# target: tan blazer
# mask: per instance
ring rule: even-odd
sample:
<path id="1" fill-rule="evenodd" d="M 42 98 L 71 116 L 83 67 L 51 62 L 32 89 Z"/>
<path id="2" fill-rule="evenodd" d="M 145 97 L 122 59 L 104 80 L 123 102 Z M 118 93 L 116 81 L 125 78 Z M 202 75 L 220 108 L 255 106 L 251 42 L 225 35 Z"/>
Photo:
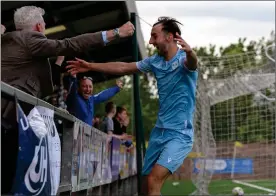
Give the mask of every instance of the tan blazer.
<path id="1" fill-rule="evenodd" d="M 18 87 L 28 93 L 36 97 L 43 98 L 52 93 L 53 91 L 53 87 L 50 63 L 49 65 L 48 57 L 55 56 L 73 56 L 90 48 L 97 47 L 103 47 L 104 45 L 101 32 L 84 34 L 75 37 L 62 40 L 55 40 L 47 39 L 46 36 L 39 32 L 23 30 L 21 31 L 7 32 L 1 36 L 1 80 L 6 83 L 13 86 Z"/>

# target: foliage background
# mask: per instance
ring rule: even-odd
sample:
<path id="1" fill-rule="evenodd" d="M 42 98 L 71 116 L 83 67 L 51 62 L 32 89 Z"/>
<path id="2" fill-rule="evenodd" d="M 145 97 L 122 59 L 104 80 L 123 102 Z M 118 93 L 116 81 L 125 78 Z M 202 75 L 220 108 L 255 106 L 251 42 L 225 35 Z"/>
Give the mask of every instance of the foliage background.
<path id="1" fill-rule="evenodd" d="M 245 38 L 239 38 L 236 42 L 224 47 L 219 47 L 211 44 L 207 47 L 196 47 L 194 49 L 199 57 L 209 57 L 212 59 L 222 57 L 226 55 L 241 54 L 249 51 L 253 51 L 257 52 L 262 50 L 273 42 L 275 38 L 275 33 L 273 30 L 268 38 L 262 38 L 259 40 L 248 40 Z M 154 126 L 156 121 L 159 106 L 158 105 L 158 98 L 156 86 L 156 82 L 151 74 L 144 75 L 140 74 L 140 98 L 142 109 L 142 114 L 145 138 L 147 141 L 151 130 Z M 259 131 L 261 126 L 274 126 L 271 121 L 266 120 L 261 112 L 247 112 L 242 122 L 237 119 L 235 125 L 235 138 L 241 141 L 246 140 L 257 141 L 268 139 L 273 136 Z M 121 78 L 125 84 L 125 88 L 119 93 L 111 99 L 116 105 L 126 107 L 130 116 L 133 114 L 132 108 L 133 104 L 132 93 L 133 95 L 132 86 L 132 76 L 125 76 Z M 252 104 L 252 96 L 248 95 L 248 96 L 236 98 L 235 103 L 235 108 L 242 109 L 246 108 Z M 94 93 L 97 93 L 115 84 L 115 80 L 111 80 L 101 83 L 95 84 Z M 222 116 L 227 113 L 227 101 L 224 102 L 211 107 L 214 107 L 210 109 L 214 111 L 214 110 Z M 219 120 L 221 124 L 228 126 L 229 120 L 229 116 L 225 115 L 225 118 L 215 119 L 217 116 L 211 116 L 213 124 Z M 104 109 L 105 103 L 96 105 L 95 109 L 95 113 L 104 117 Z M 157 51 L 148 44 L 146 46 L 148 55 L 151 56 Z M 221 133 L 214 133 L 215 137 L 219 135 L 215 140 L 229 140 L 228 136 L 223 137 Z M 254 135 L 250 136 L 244 131 L 249 129 L 252 131 L 257 130 Z M 134 134 L 132 128 L 132 122 L 127 132 Z M 259 124 L 254 123 L 260 118 L 265 119 Z M 245 127 L 250 126 L 250 122 L 259 127 Z M 209 66 L 216 66 L 214 63 Z M 235 63 L 232 65 L 238 67 Z M 275 111 L 274 114 L 270 114 L 275 116 Z"/>

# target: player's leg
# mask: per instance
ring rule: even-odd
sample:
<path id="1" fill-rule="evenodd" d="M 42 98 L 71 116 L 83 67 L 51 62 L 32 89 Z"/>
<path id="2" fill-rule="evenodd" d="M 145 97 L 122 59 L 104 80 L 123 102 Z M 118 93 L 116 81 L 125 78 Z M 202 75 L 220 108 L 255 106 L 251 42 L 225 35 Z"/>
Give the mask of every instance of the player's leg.
<path id="1" fill-rule="evenodd" d="M 148 176 L 158 159 L 162 151 L 162 147 L 161 143 L 162 139 L 162 129 L 154 128 L 153 129 L 151 132 L 148 145 L 145 156 L 144 160 L 144 164 L 142 172 L 143 177 L 142 180 L 142 194 L 143 196 L 147 196 L 148 194 L 148 185 L 147 187 L 148 181 Z"/>
<path id="2" fill-rule="evenodd" d="M 147 177 L 147 196 L 157 196 L 161 195 L 161 189 L 166 179 L 171 175 L 170 171 L 166 168 L 158 164 L 155 164 L 150 173 Z"/>
<path id="3" fill-rule="evenodd" d="M 182 165 L 184 160 L 191 151 L 193 144 L 193 134 L 187 135 L 176 131 L 170 130 L 165 130 L 163 134 L 163 139 L 164 143 L 161 154 L 149 175 L 148 176 L 147 184 L 148 188 L 148 195 L 160 195 L 161 189 L 164 183 L 168 176 L 174 172 Z"/>

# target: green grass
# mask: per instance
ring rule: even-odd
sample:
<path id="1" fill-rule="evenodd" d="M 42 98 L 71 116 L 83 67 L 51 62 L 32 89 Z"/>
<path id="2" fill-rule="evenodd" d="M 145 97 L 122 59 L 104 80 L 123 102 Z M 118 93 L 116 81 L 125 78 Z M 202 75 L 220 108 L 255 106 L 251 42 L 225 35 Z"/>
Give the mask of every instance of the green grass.
<path id="1" fill-rule="evenodd" d="M 239 187 L 243 188 L 245 194 L 268 194 L 268 192 L 257 189 L 242 185 L 234 183 L 230 180 L 215 180 L 210 183 L 209 188 L 209 192 L 211 195 L 226 194 L 231 195 L 232 191 L 233 188 L 238 186 Z M 191 181 L 177 181 L 167 180 L 164 185 L 162 189 L 162 194 L 163 196 L 168 195 L 188 195 L 194 191 L 195 190 L 195 186 L 193 185 Z M 259 181 L 253 181 L 255 182 L 248 181 L 246 182 L 250 183 L 263 187 L 275 190 L 275 185 L 276 181 L 270 180 L 261 180 Z M 174 186 L 173 187 L 172 182 L 179 182 L 179 186 Z"/>
<path id="2" fill-rule="evenodd" d="M 178 186 L 174 186 L 173 187 L 172 182 L 177 182 L 175 181 L 167 180 L 164 184 L 162 188 L 161 192 L 163 196 L 168 195 L 187 195 L 191 193 L 196 189 L 191 181 L 179 181 L 178 180 L 179 184 Z"/>

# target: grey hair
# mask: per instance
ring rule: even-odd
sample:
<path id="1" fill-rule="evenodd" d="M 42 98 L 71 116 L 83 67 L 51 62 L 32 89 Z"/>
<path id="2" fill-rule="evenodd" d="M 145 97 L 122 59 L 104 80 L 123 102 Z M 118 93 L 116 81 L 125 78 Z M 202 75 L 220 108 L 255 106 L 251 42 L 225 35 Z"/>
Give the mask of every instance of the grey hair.
<path id="1" fill-rule="evenodd" d="M 43 16 L 45 13 L 44 9 L 34 6 L 25 6 L 16 10 L 14 14 L 14 22 L 16 29 L 30 29 L 34 27 L 37 23 L 44 21 Z"/>

